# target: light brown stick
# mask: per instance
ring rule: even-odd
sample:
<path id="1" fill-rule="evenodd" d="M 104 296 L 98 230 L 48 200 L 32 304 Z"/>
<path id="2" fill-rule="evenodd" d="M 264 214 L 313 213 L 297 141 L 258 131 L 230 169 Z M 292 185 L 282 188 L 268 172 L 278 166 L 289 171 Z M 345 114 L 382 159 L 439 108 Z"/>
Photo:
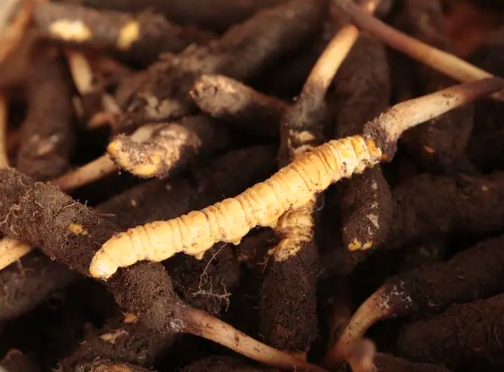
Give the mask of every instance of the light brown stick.
<path id="1" fill-rule="evenodd" d="M 469 82 L 494 76 L 492 74 L 473 65 L 453 55 L 432 47 L 393 28 L 387 25 L 383 22 L 361 10 L 349 0 L 332 0 L 335 5 L 349 16 L 353 22 L 360 28 L 367 31 L 377 37 L 389 46 L 434 69 L 452 78 L 461 82 Z M 493 99 L 504 100 L 504 92 L 499 92 L 492 95 Z"/>
<path id="2" fill-rule="evenodd" d="M 292 371 L 323 372 L 327 372 L 324 368 L 314 365 L 273 348 L 250 337 L 217 318 L 211 316 L 205 312 L 184 306 L 180 311 L 181 331 L 185 333 L 190 333 L 218 343 L 247 357 L 269 366 L 283 370 Z"/>
<path id="3" fill-rule="evenodd" d="M 3 269 L 24 256 L 32 250 L 31 246 L 25 243 L 12 239 L 8 238 L 4 238 L 0 240 L 0 270 L 4 270 Z"/>
<path id="4" fill-rule="evenodd" d="M 1 94 L 0 97 L 0 168 L 7 168 L 9 165 L 8 156 L 7 141 L 8 119 L 8 105 L 7 98 L 5 94 Z"/>

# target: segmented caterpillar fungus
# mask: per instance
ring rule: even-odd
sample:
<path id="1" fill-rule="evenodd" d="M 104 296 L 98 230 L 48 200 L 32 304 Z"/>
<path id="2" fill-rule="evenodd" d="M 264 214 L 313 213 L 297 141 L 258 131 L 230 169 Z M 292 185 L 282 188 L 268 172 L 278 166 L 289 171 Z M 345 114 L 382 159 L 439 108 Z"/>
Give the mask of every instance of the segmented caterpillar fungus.
<path id="1" fill-rule="evenodd" d="M 201 210 L 167 221 L 158 221 L 134 228 L 110 238 L 94 256 L 89 269 L 90 273 L 93 277 L 106 279 L 115 273 L 119 267 L 131 266 L 139 260 L 162 261 L 181 251 L 200 259 L 213 244 L 220 241 L 236 244 L 255 226 L 275 226 L 279 218 L 288 210 L 298 208 L 309 202 L 314 194 L 325 190 L 329 185 L 375 165 L 382 160 L 390 160 L 394 154 L 396 143 L 402 133 L 406 130 L 442 114 L 504 88 L 504 79 L 495 77 L 458 85 L 424 96 L 397 104 L 364 126 L 364 134 L 331 141 L 303 154 L 265 181 L 255 185 L 236 197 L 227 199 Z"/>
<path id="2" fill-rule="evenodd" d="M 358 135 L 338 140 L 334 140 L 322 145 L 303 155 L 265 181 L 255 185 L 236 197 L 226 199 L 200 211 L 196 211 L 168 221 L 158 221 L 134 228 L 113 237 L 102 246 L 93 259 L 89 270 L 93 277 L 108 278 L 120 267 L 130 266 L 140 260 L 161 261 L 181 252 L 201 258 L 206 251 L 218 241 L 236 244 L 255 226 L 274 226 L 281 215 L 290 209 L 305 205 L 317 193 L 323 191 L 332 183 L 379 163 L 382 152 L 373 139 Z"/>

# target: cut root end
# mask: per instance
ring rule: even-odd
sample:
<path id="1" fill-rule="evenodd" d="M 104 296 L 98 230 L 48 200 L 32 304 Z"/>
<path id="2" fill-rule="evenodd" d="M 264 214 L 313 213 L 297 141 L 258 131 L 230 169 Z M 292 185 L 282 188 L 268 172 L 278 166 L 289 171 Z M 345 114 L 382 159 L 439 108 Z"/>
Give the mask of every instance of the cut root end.
<path id="1" fill-rule="evenodd" d="M 4 268 L 17 261 L 27 254 L 32 250 L 31 246 L 25 243 L 9 238 L 5 238 L 0 241 L 0 270 L 3 270 Z"/>

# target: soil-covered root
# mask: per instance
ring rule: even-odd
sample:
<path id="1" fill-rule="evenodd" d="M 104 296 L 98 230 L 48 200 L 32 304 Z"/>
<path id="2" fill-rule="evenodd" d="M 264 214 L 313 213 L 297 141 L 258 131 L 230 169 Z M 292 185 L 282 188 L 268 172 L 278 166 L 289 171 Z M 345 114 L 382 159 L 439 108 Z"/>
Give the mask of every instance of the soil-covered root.
<path id="1" fill-rule="evenodd" d="M 393 190 L 394 210 L 394 223 L 391 228 L 387 244 L 388 248 L 397 248 L 416 243 L 436 237 L 441 237 L 459 233 L 485 233 L 501 230 L 504 216 L 504 209 L 501 202 L 504 198 L 503 188 L 501 186 L 504 182 L 504 174 L 499 172 L 486 176 L 437 176 L 429 174 L 421 174 L 400 185 Z"/>
<path id="2" fill-rule="evenodd" d="M 402 329 L 397 343 L 398 353 L 411 360 L 424 362 L 435 361 L 457 371 L 501 371 L 504 364 L 504 358 L 501 339 L 504 332 L 504 295 L 500 294 L 494 297 L 461 305 L 453 305 L 444 312 L 434 318 L 406 325 Z"/>
<path id="3" fill-rule="evenodd" d="M 285 212 L 303 207 L 312 202 L 314 195 L 323 191 L 332 184 L 379 163 L 393 158 L 398 137 L 408 129 L 459 106 L 502 89 L 504 82 L 501 78 L 491 78 L 475 82 L 458 85 L 438 92 L 396 105 L 364 126 L 364 134 L 331 141 L 317 147 L 310 146 L 311 136 L 303 136 L 303 125 L 291 133 L 294 141 L 299 141 L 312 150 L 300 154 L 296 159 L 266 180 L 251 187 L 237 196 L 171 220 L 157 221 L 128 230 L 108 240 L 95 255 L 89 268 L 92 277 L 107 279 L 120 267 L 130 266 L 141 260 L 161 261 L 180 252 L 202 258 L 205 252 L 217 242 L 229 242 L 236 245 L 255 226 L 276 226 L 280 218 Z M 283 260 L 297 251 L 293 249 L 283 253 L 278 257 Z M 140 236 L 150 237 L 139 243 L 136 239 Z M 301 119 L 295 110 L 291 110 L 294 118 Z M 295 189 L 290 185 L 299 185 Z"/>
<path id="4" fill-rule="evenodd" d="M 305 44 L 320 26 L 328 4 L 326 0 L 307 1 L 303 0 L 293 0 L 283 5 L 262 11 L 245 22 L 230 29 L 220 38 L 213 41 L 207 46 L 188 48 L 178 55 L 167 54 L 144 73 L 142 83 L 130 100 L 122 125 L 126 126 L 155 121 L 163 121 L 184 116 L 196 110 L 196 105 L 188 94 L 197 79 L 203 74 L 221 74 L 242 81 L 257 75 L 284 56 L 291 54 Z"/>
<path id="5" fill-rule="evenodd" d="M 459 157 L 464 153 L 473 125 L 473 110 L 472 105 L 466 105 L 443 115 L 420 127 L 415 128 L 401 138 L 401 142 L 421 165 L 424 169 L 434 171 L 448 167 Z M 444 32 L 442 5 L 440 1 L 406 0 L 404 4 L 401 21 L 404 22 L 403 30 L 415 38 L 441 50 L 450 51 L 451 47 L 449 41 Z M 414 76 L 414 83 L 417 89 L 417 94 L 423 95 L 454 84 L 453 80 L 430 68 L 417 62 L 412 62 L 412 68 Z"/>
<path id="6" fill-rule="evenodd" d="M 146 65 L 156 60 L 160 54 L 165 52 L 178 53 L 191 44 L 204 44 L 213 38 L 213 34 L 206 31 L 201 31 L 194 27 L 183 27 L 170 23 L 161 15 L 146 11 L 134 15 L 115 11 L 97 10 L 72 4 L 45 2 L 35 5 L 33 16 L 34 23 L 42 37 L 51 40 L 73 46 L 77 45 L 102 49 L 119 51 L 131 61 Z"/>
<path id="7" fill-rule="evenodd" d="M 33 58 L 34 64 L 30 70 L 27 91 L 28 107 L 27 115 L 21 127 L 20 145 L 17 157 L 16 168 L 21 172 L 39 181 L 46 181 L 59 176 L 69 168 L 74 145 L 74 129 L 72 125 L 72 106 L 70 85 L 63 66 L 57 55 L 55 55 L 56 51 L 44 45 L 40 45 Z"/>
<path id="8" fill-rule="evenodd" d="M 382 353 L 378 353 L 375 358 L 374 362 L 377 370 L 377 372 L 398 372 L 396 371 L 405 372 L 451 372 L 443 366 L 435 364 L 427 363 L 413 363 L 405 359 Z"/>
<path id="9" fill-rule="evenodd" d="M 34 251 L 21 259 L 19 264 L 10 266 L 0 271 L 0 321 L 4 321 L 19 317 L 32 309 L 48 297 L 49 294 L 66 287 L 77 279 L 78 275 L 61 264 L 51 261 L 38 251 Z"/>
<path id="10" fill-rule="evenodd" d="M 203 75 L 196 81 L 194 86 L 190 93 L 192 98 L 201 110 L 209 114 L 213 117 L 224 121 L 256 134 L 267 137 L 278 137 L 279 133 L 279 123 L 283 115 L 288 108 L 288 104 L 274 97 L 261 93 L 234 79 L 220 75 Z"/>
<path id="11" fill-rule="evenodd" d="M 504 238 L 500 237 L 484 241 L 471 248 L 459 253 L 447 262 L 440 262 L 419 267 L 391 278 L 362 304 L 353 316 L 337 343 L 331 350 L 328 359 L 335 362 L 342 359 L 342 352 L 346 345 L 350 344 L 363 335 L 376 321 L 402 316 L 417 314 L 424 317 L 429 314 L 438 313 L 455 303 L 466 303 L 478 298 L 485 298 L 501 293 L 504 289 L 504 253 L 502 249 Z"/>
<path id="12" fill-rule="evenodd" d="M 482 171 L 487 172 L 497 169 L 504 169 L 504 162 L 502 161 L 504 154 L 504 137 L 502 134 L 502 128 L 499 124 L 500 120 L 504 114 L 504 103 L 491 100 L 483 100 L 475 104 L 475 122 L 474 129 L 469 142 L 467 151 L 472 162 Z M 502 38 L 504 35 L 504 30 L 501 29 L 492 34 L 479 49 L 472 54 L 469 58 L 474 64 L 489 71 L 494 74 L 500 76 L 504 73 L 503 64 L 504 60 L 503 57 L 504 45 Z"/>
<path id="13" fill-rule="evenodd" d="M 134 365 L 147 368 L 151 367 L 156 358 L 171 345 L 174 340 L 174 337 L 163 337 L 158 333 L 150 330 L 141 324 L 140 320 L 131 314 L 127 314 L 122 320 L 108 323 L 101 329 L 87 335 L 72 354 L 61 361 L 58 366 L 58 371 L 63 372 L 73 372 L 79 370 L 82 366 L 95 360 L 105 360 L 128 363 Z"/>
<path id="14" fill-rule="evenodd" d="M 197 25 L 203 28 L 222 31 L 235 24 L 244 21 L 258 11 L 262 9 L 280 4 L 287 0 L 258 0 L 251 2 L 247 0 L 237 0 L 230 2 L 226 0 L 194 0 L 189 3 L 183 0 L 175 0 L 168 2 L 160 0 L 131 0 L 127 1 L 117 0 L 71 0 L 71 2 L 82 5 L 102 9 L 107 9 L 131 12 L 137 12 L 149 8 L 164 15 L 173 22 L 185 25 Z"/>
<path id="15" fill-rule="evenodd" d="M 390 96 L 390 80 L 386 53 L 382 44 L 368 35 L 362 34 L 343 63 L 335 78 L 335 86 L 334 91 L 335 103 L 333 107 L 335 126 L 335 138 L 340 138 L 361 133 L 363 129 L 363 124 L 376 117 L 388 108 Z M 378 165 L 354 177 L 349 181 L 338 186 L 341 197 L 340 209 L 343 223 L 342 232 L 343 244 L 351 250 L 364 250 L 380 244 L 387 238 L 392 220 L 391 191 Z"/>
<path id="16" fill-rule="evenodd" d="M 86 372 L 156 372 L 149 368 L 145 368 L 138 366 L 122 362 L 109 361 L 105 359 L 97 359 L 99 360 L 91 361 L 84 363 L 80 364 L 75 371 Z"/>
<path id="17" fill-rule="evenodd" d="M 6 372 L 41 372 L 40 366 L 33 360 L 28 356 L 24 354 L 19 350 L 15 349 L 10 349 L 6 354 L 0 361 L 0 368 L 5 368 Z"/>
<path id="18" fill-rule="evenodd" d="M 206 115 L 199 115 L 192 117 L 187 117 L 179 121 L 157 127 L 148 140 L 141 142 L 135 142 L 130 136 L 120 135 L 113 139 L 107 148 L 108 155 L 122 168 L 139 177 L 146 178 L 171 176 L 185 168 L 197 158 L 201 158 L 223 150 L 230 145 L 231 140 L 229 135 L 223 126 Z"/>

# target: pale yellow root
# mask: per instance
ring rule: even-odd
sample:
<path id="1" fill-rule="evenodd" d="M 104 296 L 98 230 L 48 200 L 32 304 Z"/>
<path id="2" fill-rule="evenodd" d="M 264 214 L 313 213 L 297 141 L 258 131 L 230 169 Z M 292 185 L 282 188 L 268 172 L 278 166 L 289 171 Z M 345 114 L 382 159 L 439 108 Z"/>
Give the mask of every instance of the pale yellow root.
<path id="1" fill-rule="evenodd" d="M 346 357 L 345 353 L 349 346 L 356 342 L 363 337 L 369 328 L 379 320 L 384 317 L 389 316 L 394 310 L 390 305 L 384 293 L 382 287 L 362 304 L 351 318 L 348 324 L 343 331 L 338 341 L 330 349 L 323 363 L 328 369 L 336 369 L 343 363 Z"/>
<path id="2" fill-rule="evenodd" d="M 78 92 L 82 96 L 94 92 L 93 82 L 93 78 L 94 79 L 91 67 L 88 61 L 86 56 L 82 52 L 73 50 L 69 50 L 65 50 L 67 58 L 68 63 L 71 74 Z"/>
<path id="3" fill-rule="evenodd" d="M 4 0 L 0 2 L 0 64 L 6 60 L 13 51 L 21 42 L 30 23 L 34 0 Z M 11 21 L 11 16 L 13 16 L 13 11 L 21 2 L 21 10 L 15 15 L 15 19 Z"/>
<path id="4" fill-rule="evenodd" d="M 273 348 L 254 339 L 234 328 L 228 324 L 202 311 L 187 307 L 183 307 L 180 312 L 182 319 L 180 319 L 180 331 L 184 333 L 190 333 L 215 342 L 228 348 L 238 353 L 265 365 L 281 370 L 290 371 L 327 372 L 324 368 L 314 365 Z"/>
<path id="5" fill-rule="evenodd" d="M 167 221 L 157 221 L 140 226 L 114 236 L 103 245 L 94 256 L 89 269 L 92 277 L 107 279 L 116 272 L 119 267 L 128 267 L 141 260 L 162 261 L 179 252 L 183 252 L 200 259 L 208 249 L 218 242 L 226 242 L 237 244 L 255 226 L 276 226 L 279 219 L 286 211 L 304 206 L 312 199 L 314 194 L 324 191 L 329 185 L 379 163 L 386 156 L 373 139 L 357 135 L 337 140 L 333 140 L 305 153 L 265 181 L 257 184 L 236 197 L 227 199 L 201 210 Z M 443 114 L 455 108 L 504 88 L 504 79 L 493 78 L 459 85 L 397 105 L 366 125 L 387 138 L 381 138 L 392 146 L 404 130 Z"/>
<path id="6" fill-rule="evenodd" d="M 361 10 L 349 0 L 333 0 L 334 4 L 348 15 L 357 26 L 378 38 L 391 47 L 432 68 L 452 78 L 461 82 L 469 82 L 488 78 L 494 75 L 469 63 L 453 55 L 428 45 L 397 30 L 387 25 L 378 19 Z M 504 100 L 504 92 L 498 92 L 491 97 L 500 100 Z"/>
<path id="7" fill-rule="evenodd" d="M 1 94 L 0 97 L 0 169 L 9 167 L 8 155 L 7 140 L 8 118 L 8 107 L 7 98 L 5 94 Z"/>
<path id="8" fill-rule="evenodd" d="M 0 270 L 2 270 L 6 267 L 20 259 L 32 250 L 31 246 L 20 241 L 8 238 L 4 238 L 0 240 Z"/>
<path id="9" fill-rule="evenodd" d="M 116 172 L 117 172 L 121 169 L 107 154 L 55 180 L 51 181 L 51 184 L 58 186 L 63 192 L 70 192 L 78 188 L 96 181 Z M 132 140 L 136 142 L 141 142 L 149 139 L 152 134 L 160 125 L 158 124 L 147 124 L 137 129 L 131 136 Z"/>

